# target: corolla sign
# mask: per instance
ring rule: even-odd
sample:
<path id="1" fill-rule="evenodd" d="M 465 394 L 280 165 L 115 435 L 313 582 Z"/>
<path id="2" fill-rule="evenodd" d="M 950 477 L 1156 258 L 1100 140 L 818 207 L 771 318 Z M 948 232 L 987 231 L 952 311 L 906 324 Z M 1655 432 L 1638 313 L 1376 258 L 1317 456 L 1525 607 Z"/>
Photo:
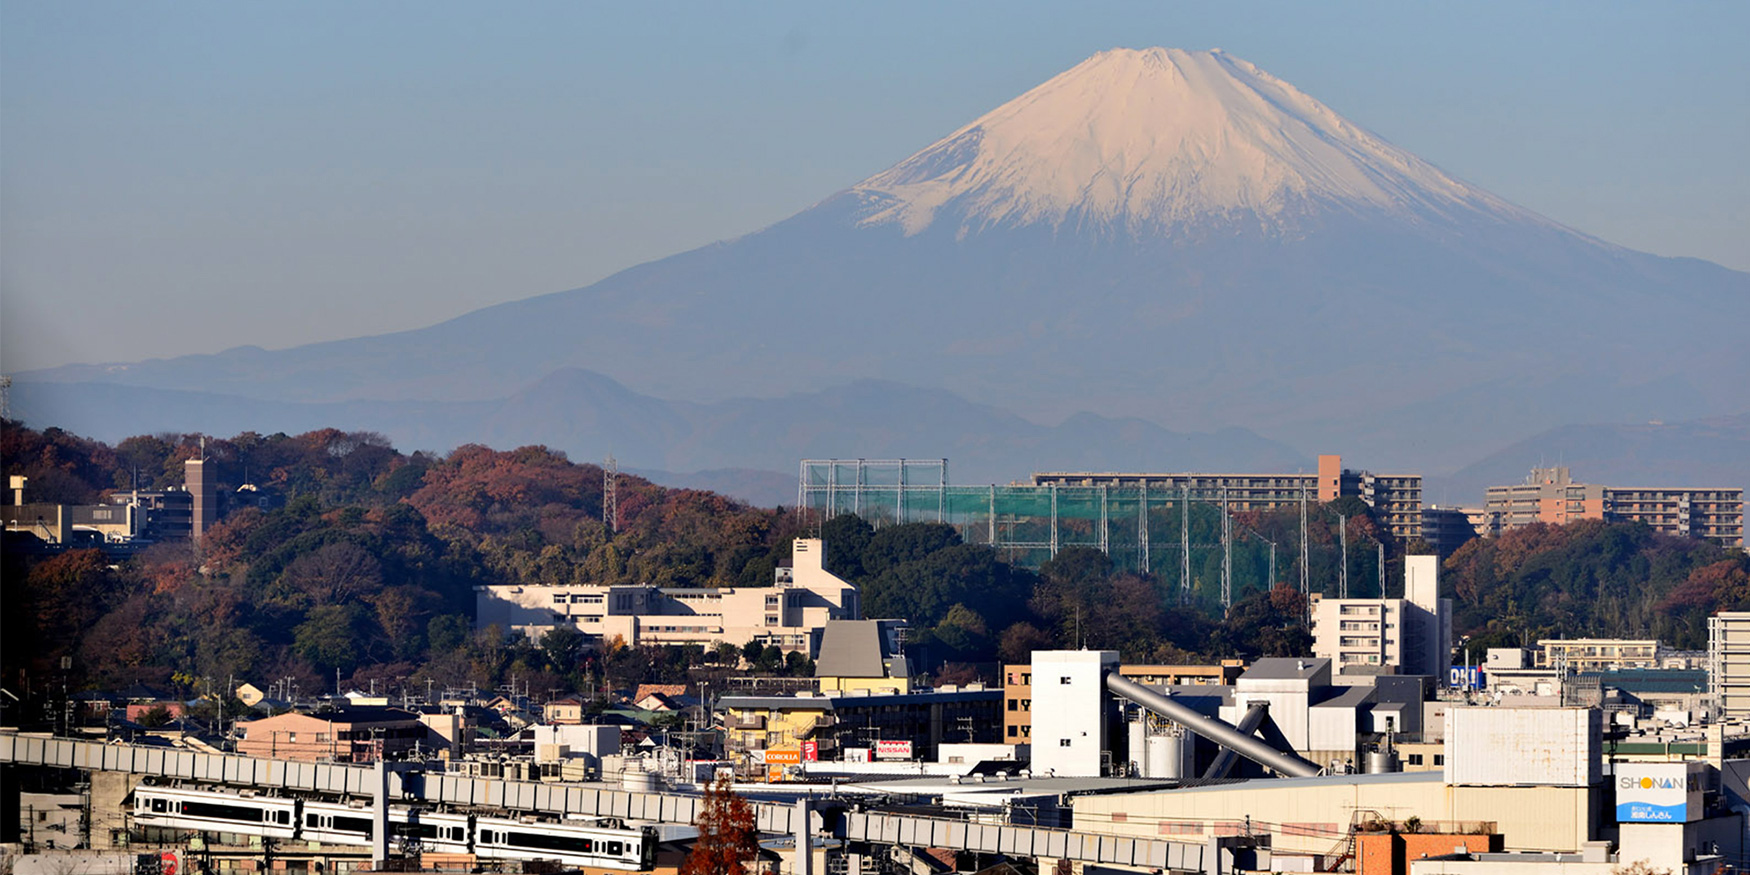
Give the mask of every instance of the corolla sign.
<path id="1" fill-rule="evenodd" d="M 1616 778 L 1616 813 L 1618 822 L 1660 822 L 1683 823 L 1700 816 L 1701 796 L 1699 776 L 1691 772 L 1686 764 L 1618 764 Z"/>

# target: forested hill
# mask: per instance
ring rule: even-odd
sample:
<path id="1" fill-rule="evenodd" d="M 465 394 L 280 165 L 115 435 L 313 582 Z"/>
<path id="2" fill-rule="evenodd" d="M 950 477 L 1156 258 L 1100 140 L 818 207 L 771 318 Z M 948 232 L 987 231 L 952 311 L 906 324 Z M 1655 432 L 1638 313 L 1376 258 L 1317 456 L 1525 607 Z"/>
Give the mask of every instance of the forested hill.
<path id="1" fill-rule="evenodd" d="M 5 683 L 45 677 L 64 655 L 74 658 L 76 682 L 97 687 L 176 678 L 294 679 L 306 690 L 330 689 L 335 676 L 492 687 L 515 677 L 533 689 L 566 690 L 652 679 L 676 680 L 702 664 L 731 666 L 742 656 L 765 670 L 807 670 L 772 653 L 674 652 L 617 647 L 590 654 L 570 634 L 531 644 L 472 629 L 473 586 L 488 584 L 643 583 L 667 586 L 767 586 L 799 533 L 825 537 L 829 568 L 862 586 L 867 614 L 910 620 L 914 655 L 926 670 L 969 679 L 972 665 L 1023 659 L 1034 648 L 1086 646 L 1121 650 L 1128 661 L 1166 662 L 1306 653 L 1305 601 L 1292 589 L 1243 592 L 1229 617 L 1220 619 L 1206 593 L 1182 607 L 1174 581 L 1121 572 L 1096 550 L 1067 549 L 1037 571 L 1011 566 L 989 547 L 965 544 L 949 526 L 916 524 L 874 530 L 854 517 L 805 521 L 782 509 L 752 508 L 713 493 L 663 488 L 631 475 L 618 479 L 619 531 L 602 523 L 602 470 L 539 446 L 503 451 L 468 445 L 443 456 L 398 452 L 378 435 L 323 430 L 296 436 L 248 434 L 204 441 L 222 492 L 250 483 L 285 499 L 281 507 L 236 509 L 211 532 L 199 557 L 185 544 L 163 543 L 117 565 L 94 549 L 43 555 L 6 540 L 3 597 Z M 1708 612 L 1750 607 L 1750 567 L 1741 551 L 1655 534 L 1641 526 L 1582 523 L 1564 527 L 1539 526 L 1465 546 L 1446 563 L 1446 587 L 1458 605 L 1455 631 L 1478 647 L 1555 636 L 1654 636 L 1681 647 L 1703 646 Z M 182 485 L 183 461 L 202 452 L 199 435 L 139 436 L 109 446 L 53 429 L 39 432 L 5 421 L 0 436 L 4 474 L 30 477 L 30 501 L 82 503 L 136 483 L 142 490 Z M 1347 517 L 1352 533 L 1381 530 L 1358 501 L 1314 514 L 1313 540 L 1333 543 L 1332 521 Z M 1266 536 L 1297 521 L 1257 515 L 1242 522 Z M 1388 569 L 1416 546 L 1391 544 Z M 1372 562 L 1370 546 L 1355 561 Z"/>

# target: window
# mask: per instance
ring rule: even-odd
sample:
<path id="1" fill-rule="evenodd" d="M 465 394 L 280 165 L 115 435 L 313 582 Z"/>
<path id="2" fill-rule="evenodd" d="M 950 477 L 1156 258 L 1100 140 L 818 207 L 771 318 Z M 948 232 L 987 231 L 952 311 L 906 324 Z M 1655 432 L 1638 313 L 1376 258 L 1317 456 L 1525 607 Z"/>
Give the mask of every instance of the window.
<path id="1" fill-rule="evenodd" d="M 1406 756 L 1408 765 L 1416 765 L 1418 766 L 1423 764 L 1423 755 L 1419 753 L 1411 753 Z"/>
<path id="2" fill-rule="evenodd" d="M 1435 754 L 1433 758 L 1433 764 L 1437 766 L 1444 766 L 1444 754 Z"/>
<path id="3" fill-rule="evenodd" d="M 1072 678 L 1069 676 L 1060 676 L 1060 685 L 1072 685 Z"/>
<path id="4" fill-rule="evenodd" d="M 1007 728 L 1007 737 L 1013 738 L 1018 736 L 1018 727 L 1014 725 L 1009 725 Z"/>
<path id="5" fill-rule="evenodd" d="M 1012 712 L 1017 711 L 1018 709 L 1018 700 L 1012 698 L 1007 700 L 1007 709 Z"/>

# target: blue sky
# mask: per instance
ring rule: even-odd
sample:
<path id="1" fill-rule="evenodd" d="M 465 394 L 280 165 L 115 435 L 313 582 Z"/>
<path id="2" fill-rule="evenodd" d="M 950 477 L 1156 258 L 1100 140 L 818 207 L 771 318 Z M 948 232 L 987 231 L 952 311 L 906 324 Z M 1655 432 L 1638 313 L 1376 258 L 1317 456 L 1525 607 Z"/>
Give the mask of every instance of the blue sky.
<path id="1" fill-rule="evenodd" d="M 1750 271 L 1750 110 L 1750 4 L 1393 4 L 1005 3 L 917 4 L 51 3 L 0 4 L 0 369 L 10 372 L 77 361 L 121 361 L 256 345 L 270 348 L 417 327 L 494 303 L 585 285 L 619 269 L 769 225 L 886 166 L 1097 51 L 1116 46 L 1220 47 L 1285 79 L 1346 116 L 1464 179 L 1583 231 L 1655 254 L 1698 256 Z"/>

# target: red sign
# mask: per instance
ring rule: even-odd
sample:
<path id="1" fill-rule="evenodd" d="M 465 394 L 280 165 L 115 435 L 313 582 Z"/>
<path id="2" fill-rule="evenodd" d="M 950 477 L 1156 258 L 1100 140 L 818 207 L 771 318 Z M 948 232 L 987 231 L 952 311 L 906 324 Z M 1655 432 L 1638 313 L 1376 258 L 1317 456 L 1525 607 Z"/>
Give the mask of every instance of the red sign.
<path id="1" fill-rule="evenodd" d="M 817 741 L 811 740 L 801 741 L 801 758 L 803 762 L 818 762 L 819 745 Z"/>
<path id="2" fill-rule="evenodd" d="M 878 759 L 911 759 L 913 755 L 912 741 L 891 741 L 877 740 L 875 744 L 875 754 Z"/>

